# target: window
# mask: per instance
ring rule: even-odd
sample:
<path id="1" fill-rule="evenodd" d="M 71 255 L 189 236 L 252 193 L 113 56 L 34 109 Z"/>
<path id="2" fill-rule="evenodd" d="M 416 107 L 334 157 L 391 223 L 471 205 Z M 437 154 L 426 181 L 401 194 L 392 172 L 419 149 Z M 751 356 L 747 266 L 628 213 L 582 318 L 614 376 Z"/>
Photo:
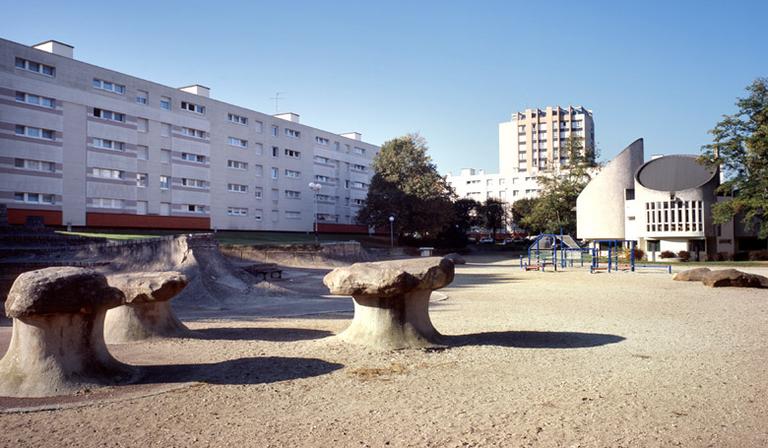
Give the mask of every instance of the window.
<path id="1" fill-rule="evenodd" d="M 161 96 L 160 103 L 160 108 L 166 110 L 170 111 L 171 109 L 171 97 Z"/>
<path id="2" fill-rule="evenodd" d="M 53 141 L 55 138 L 55 131 L 51 130 L 27 126 L 17 125 L 15 127 L 15 134 L 33 138 L 49 140 Z"/>
<path id="3" fill-rule="evenodd" d="M 148 131 L 148 120 L 143 118 L 137 118 L 137 131 L 143 133 L 149 132 Z"/>
<path id="4" fill-rule="evenodd" d="M 148 105 L 148 100 L 149 94 L 147 91 L 139 90 L 137 90 L 136 99 L 136 103 L 144 105 Z"/>
<path id="5" fill-rule="evenodd" d="M 279 169 L 275 167 L 272 167 L 271 170 L 271 178 L 274 179 L 278 179 L 279 171 Z"/>
<path id="6" fill-rule="evenodd" d="M 367 185 L 365 183 L 357 181 L 353 181 L 352 183 L 351 181 L 351 187 L 354 188 L 363 189 L 367 188 Z"/>
<path id="7" fill-rule="evenodd" d="M 228 137 L 228 143 L 230 146 L 234 146 L 242 148 L 247 148 L 248 144 L 247 140 L 243 140 L 238 138 L 232 137 Z"/>
<path id="8" fill-rule="evenodd" d="M 334 147 L 335 151 L 340 151 L 340 143 L 338 142 L 334 142 Z"/>
<path id="9" fill-rule="evenodd" d="M 228 168 L 236 169 L 241 170 L 247 170 L 248 166 L 249 165 L 245 162 L 234 160 L 228 160 L 227 164 Z"/>
<path id="10" fill-rule="evenodd" d="M 170 214 L 171 204 L 166 202 L 161 202 L 160 205 L 160 215 L 165 216 L 169 216 Z"/>
<path id="11" fill-rule="evenodd" d="M 197 213 L 202 214 L 206 213 L 205 211 L 205 207 L 202 205 L 192 204 L 188 204 L 186 207 L 186 211 L 190 212 L 191 213 Z"/>
<path id="12" fill-rule="evenodd" d="M 206 137 L 206 132 L 201 130 L 194 129 L 192 128 L 182 127 L 181 130 L 181 134 L 184 135 L 200 139 L 205 139 Z"/>
<path id="13" fill-rule="evenodd" d="M 17 91 L 16 94 L 16 101 L 20 102 L 52 109 L 55 108 L 55 99 L 26 93 Z"/>
<path id="14" fill-rule="evenodd" d="M 361 164 L 352 164 L 351 167 L 351 169 L 358 171 L 365 172 L 366 170 L 366 166 Z"/>
<path id="15" fill-rule="evenodd" d="M 160 189 L 166 190 L 170 188 L 169 176 L 161 175 L 159 178 L 159 183 Z"/>
<path id="16" fill-rule="evenodd" d="M 286 219 L 300 219 L 301 217 L 301 215 L 299 211 L 286 211 L 285 214 Z"/>
<path id="17" fill-rule="evenodd" d="M 263 211 L 259 209 L 255 209 L 257 210 L 254 210 L 254 219 L 258 221 L 261 221 L 263 218 Z"/>
<path id="18" fill-rule="evenodd" d="M 333 164 L 331 159 L 321 156 L 314 156 L 314 159 L 315 163 L 327 164 L 329 165 Z"/>
<path id="19" fill-rule="evenodd" d="M 363 199 L 357 199 L 357 198 L 352 200 L 353 205 L 359 206 L 363 206 L 365 202 L 365 200 Z"/>
<path id="20" fill-rule="evenodd" d="M 228 185 L 228 191 L 231 192 L 242 193 L 246 193 L 248 189 L 247 185 L 230 183 Z"/>
<path id="21" fill-rule="evenodd" d="M 147 173 L 137 173 L 136 176 L 136 183 L 137 187 L 145 188 L 148 184 L 148 177 Z"/>
<path id="22" fill-rule="evenodd" d="M 27 60 L 22 58 L 16 57 L 15 60 L 15 67 L 21 69 L 48 76 L 53 77 L 55 76 L 55 67 L 49 65 L 43 64 L 36 62 Z"/>
<path id="23" fill-rule="evenodd" d="M 263 131 L 263 123 L 260 121 L 254 121 L 253 123 L 255 131 L 258 133 L 262 133 Z"/>
<path id="24" fill-rule="evenodd" d="M 299 171 L 287 169 L 284 171 L 286 177 L 291 178 L 300 178 L 301 176 L 301 172 Z"/>
<path id="25" fill-rule="evenodd" d="M 104 178 L 117 179 L 123 179 L 123 172 L 119 170 L 114 169 L 100 168 L 91 168 L 91 174 L 96 177 Z"/>
<path id="26" fill-rule="evenodd" d="M 248 209 L 246 208 L 232 207 L 228 207 L 227 212 L 228 216 L 247 216 L 248 212 Z"/>
<path id="27" fill-rule="evenodd" d="M 160 160 L 162 162 L 160 163 L 169 164 L 171 163 L 171 150 L 167 149 L 161 149 L 160 155 L 161 154 Z"/>
<path id="28" fill-rule="evenodd" d="M 363 148 L 358 147 L 354 147 L 354 153 L 360 155 L 364 155 L 365 153 L 365 149 Z"/>
<path id="29" fill-rule="evenodd" d="M 147 213 L 148 206 L 148 202 L 146 201 L 137 201 L 136 210 L 136 214 L 139 215 L 146 215 Z"/>
<path id="30" fill-rule="evenodd" d="M 287 157 L 294 158 L 300 158 L 300 154 L 302 154 L 298 151 L 297 151 L 289 149 L 285 149 L 284 152 Z"/>
<path id="31" fill-rule="evenodd" d="M 324 194 L 316 194 L 316 197 L 318 201 L 322 202 L 326 202 L 335 203 L 337 199 L 337 197 Z"/>
<path id="32" fill-rule="evenodd" d="M 161 127 L 160 134 L 163 137 L 170 137 L 171 135 L 171 131 L 172 127 L 171 124 L 167 123 L 161 123 Z"/>
<path id="33" fill-rule="evenodd" d="M 263 189 L 260 187 L 256 187 L 254 190 L 254 194 L 256 199 L 261 200 L 263 197 Z"/>
<path id="34" fill-rule="evenodd" d="M 633 189 L 625 189 L 625 200 L 634 200 L 635 198 L 635 190 Z"/>
<path id="35" fill-rule="evenodd" d="M 279 148 L 275 146 L 273 146 L 272 149 L 272 157 L 276 157 L 275 158 L 279 157 Z"/>
<path id="36" fill-rule="evenodd" d="M 125 85 L 117 84 L 112 82 L 106 81 L 100 79 L 94 78 L 92 84 L 94 88 L 122 95 L 125 93 Z"/>
<path id="37" fill-rule="evenodd" d="M 285 190 L 285 197 L 289 199 L 300 199 L 301 194 L 300 193 L 299 191 L 287 190 Z"/>
<path id="38" fill-rule="evenodd" d="M 107 139 L 93 138 L 92 146 L 103 149 L 106 149 L 118 151 L 125 151 L 125 144 L 126 143 Z"/>
<path id="39" fill-rule="evenodd" d="M 315 138 L 316 143 L 326 146 L 328 145 L 330 141 L 329 139 L 317 136 Z"/>
<path id="40" fill-rule="evenodd" d="M 240 116 L 235 114 L 229 113 L 228 115 L 228 119 L 229 121 L 234 123 L 243 125 L 247 125 L 248 121 L 247 117 Z"/>
<path id="41" fill-rule="evenodd" d="M 285 128 L 284 131 L 285 135 L 292 138 L 300 138 L 300 131 L 292 130 L 294 129 Z"/>
<path id="42" fill-rule="evenodd" d="M 205 107 L 200 105 L 185 101 L 181 101 L 181 109 L 186 110 L 200 114 L 204 114 L 205 112 Z"/>
<path id="43" fill-rule="evenodd" d="M 208 187 L 208 182 L 204 180 L 200 179 L 188 178 L 181 178 L 181 184 L 186 187 L 194 188 L 199 189 L 204 189 Z"/>
<path id="44" fill-rule="evenodd" d="M 120 122 L 125 122 L 125 114 L 102 109 L 98 108 L 94 108 L 93 112 L 93 116 L 99 118 L 106 120 Z"/>
<path id="45" fill-rule="evenodd" d="M 91 198 L 92 207 L 98 208 L 123 209 L 123 199 L 101 198 Z"/>
<path id="46" fill-rule="evenodd" d="M 255 143 L 253 146 L 255 155 L 262 155 L 263 151 L 263 145 L 260 143 Z"/>
<path id="47" fill-rule="evenodd" d="M 322 175 L 315 175 L 315 181 L 320 182 L 326 183 L 330 183 L 332 180 L 330 177 Z"/>
<path id="48" fill-rule="evenodd" d="M 139 145 L 137 147 L 137 159 L 140 160 L 148 160 L 149 156 L 149 149 L 147 146 Z"/>
<path id="49" fill-rule="evenodd" d="M 16 168 L 35 171 L 51 172 L 55 172 L 55 163 L 46 161 L 35 160 L 16 158 L 14 161 L 14 167 Z"/>
<path id="50" fill-rule="evenodd" d="M 17 202 L 24 202 L 38 204 L 55 204 L 55 196 L 51 194 L 33 193 L 27 192 L 14 192 L 14 200 Z"/>
<path id="51" fill-rule="evenodd" d="M 206 163 L 206 157 L 207 156 L 190 153 L 182 152 L 181 157 L 181 159 L 187 161 L 197 163 Z"/>
<path id="52" fill-rule="evenodd" d="M 256 177 L 260 177 L 263 176 L 263 166 L 261 165 L 254 165 L 254 173 Z"/>
<path id="53" fill-rule="evenodd" d="M 273 137 L 278 137 L 279 135 L 279 130 L 278 126 L 274 126 L 274 124 L 271 128 L 271 132 Z"/>

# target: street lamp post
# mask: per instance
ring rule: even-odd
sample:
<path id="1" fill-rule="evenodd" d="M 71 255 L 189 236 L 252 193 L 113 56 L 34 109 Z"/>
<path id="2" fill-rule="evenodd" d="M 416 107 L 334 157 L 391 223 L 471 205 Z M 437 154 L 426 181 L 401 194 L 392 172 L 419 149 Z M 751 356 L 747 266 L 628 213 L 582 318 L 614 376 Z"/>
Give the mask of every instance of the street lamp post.
<path id="1" fill-rule="evenodd" d="M 395 219 L 394 216 L 390 215 L 389 217 L 390 229 L 390 238 L 391 248 L 395 247 L 394 246 L 393 229 L 393 224 Z"/>
<path id="2" fill-rule="evenodd" d="M 310 189 L 314 194 L 313 207 L 313 227 L 315 239 L 315 243 L 317 244 L 319 243 L 318 232 L 317 209 L 317 196 L 322 187 L 321 183 L 310 182 L 308 185 Z"/>

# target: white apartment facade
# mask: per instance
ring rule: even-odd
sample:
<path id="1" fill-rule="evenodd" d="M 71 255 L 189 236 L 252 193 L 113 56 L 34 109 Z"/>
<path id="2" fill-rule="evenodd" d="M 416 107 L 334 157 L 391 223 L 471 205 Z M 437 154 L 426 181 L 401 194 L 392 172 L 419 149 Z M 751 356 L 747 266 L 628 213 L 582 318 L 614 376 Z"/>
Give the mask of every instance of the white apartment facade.
<path id="1" fill-rule="evenodd" d="M 336 134 L 301 124 L 297 113 L 270 115 L 210 98 L 210 89 L 199 84 L 177 89 L 75 60 L 71 46 L 50 40 L 32 47 L 0 39 L 0 172 L 0 203 L 7 204 L 9 222 L 22 225 L 29 216 L 40 216 L 50 225 L 152 228 L 310 231 L 315 221 L 328 227 L 352 225 L 365 198 L 372 174 L 371 163 L 380 148 L 362 141 L 360 133 Z M 316 194 L 307 186 L 312 182 L 322 185 Z"/>
<path id="2" fill-rule="evenodd" d="M 569 160 L 567 152 L 563 149 L 572 135 L 580 138 L 583 146 L 582 153 L 595 151 L 594 124 L 592 111 L 580 106 L 571 106 L 565 107 L 555 106 L 542 109 L 530 109 L 512 114 L 511 121 L 499 123 L 499 173 L 489 174 L 482 170 L 469 168 L 463 169 L 459 175 L 455 176 L 449 173 L 447 178 L 459 197 L 467 197 L 482 201 L 489 197 L 495 197 L 511 203 L 519 199 L 537 197 L 540 191 L 539 176 L 558 174 L 567 167 Z"/>

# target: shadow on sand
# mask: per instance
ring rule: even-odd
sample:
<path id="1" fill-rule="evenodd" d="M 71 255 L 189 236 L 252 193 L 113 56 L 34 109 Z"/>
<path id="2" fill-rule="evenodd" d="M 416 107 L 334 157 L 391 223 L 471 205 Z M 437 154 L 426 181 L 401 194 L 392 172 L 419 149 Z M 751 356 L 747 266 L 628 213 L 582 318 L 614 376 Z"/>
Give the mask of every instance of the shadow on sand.
<path id="1" fill-rule="evenodd" d="M 296 379 L 306 378 L 328 374 L 345 366 L 313 358 L 253 357 L 251 358 L 242 358 L 214 363 L 140 366 L 141 378 L 137 383 L 144 384 L 201 382 L 209 384 L 234 385 L 263 384 Z"/>
<path id="2" fill-rule="evenodd" d="M 247 328 L 210 328 L 191 330 L 190 334 L 190 338 L 210 340 L 257 340 L 266 341 L 285 342 L 318 339 L 334 335 L 331 331 L 310 329 L 290 328 Z"/>
<path id="3" fill-rule="evenodd" d="M 506 347 L 564 349 L 594 347 L 621 342 L 626 339 L 620 336 L 607 334 L 571 332 L 511 331 L 504 331 L 500 332 L 487 332 L 463 335 L 443 336 L 444 342 L 449 346 L 493 346 Z"/>

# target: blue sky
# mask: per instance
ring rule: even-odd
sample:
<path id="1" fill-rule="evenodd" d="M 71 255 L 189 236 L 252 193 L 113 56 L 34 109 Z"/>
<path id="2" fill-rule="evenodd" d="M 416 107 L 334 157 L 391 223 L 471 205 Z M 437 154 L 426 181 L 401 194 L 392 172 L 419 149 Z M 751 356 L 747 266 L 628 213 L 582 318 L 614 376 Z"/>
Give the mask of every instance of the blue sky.
<path id="1" fill-rule="evenodd" d="M 1 37 L 30 45 L 51 38 L 75 45 L 75 58 L 175 87 L 199 82 L 212 88 L 212 97 L 273 114 L 275 92 L 285 92 L 279 109 L 299 113 L 305 124 L 336 132 L 361 131 L 365 140 L 378 145 L 391 137 L 418 131 L 429 141 L 431 156 L 443 173 L 470 166 L 495 171 L 498 165 L 498 122 L 508 120 L 513 111 L 549 105 L 581 104 L 594 111 L 597 141 L 605 160 L 636 138 L 645 137 L 646 153 L 696 153 L 721 115 L 734 112 L 734 100 L 755 77 L 768 76 L 768 1 L 690 2 L 553 1 L 547 2 L 360 1 L 224 2 L 150 2 L 18 1 L 0 0 L 7 17 L 0 32 Z"/>

